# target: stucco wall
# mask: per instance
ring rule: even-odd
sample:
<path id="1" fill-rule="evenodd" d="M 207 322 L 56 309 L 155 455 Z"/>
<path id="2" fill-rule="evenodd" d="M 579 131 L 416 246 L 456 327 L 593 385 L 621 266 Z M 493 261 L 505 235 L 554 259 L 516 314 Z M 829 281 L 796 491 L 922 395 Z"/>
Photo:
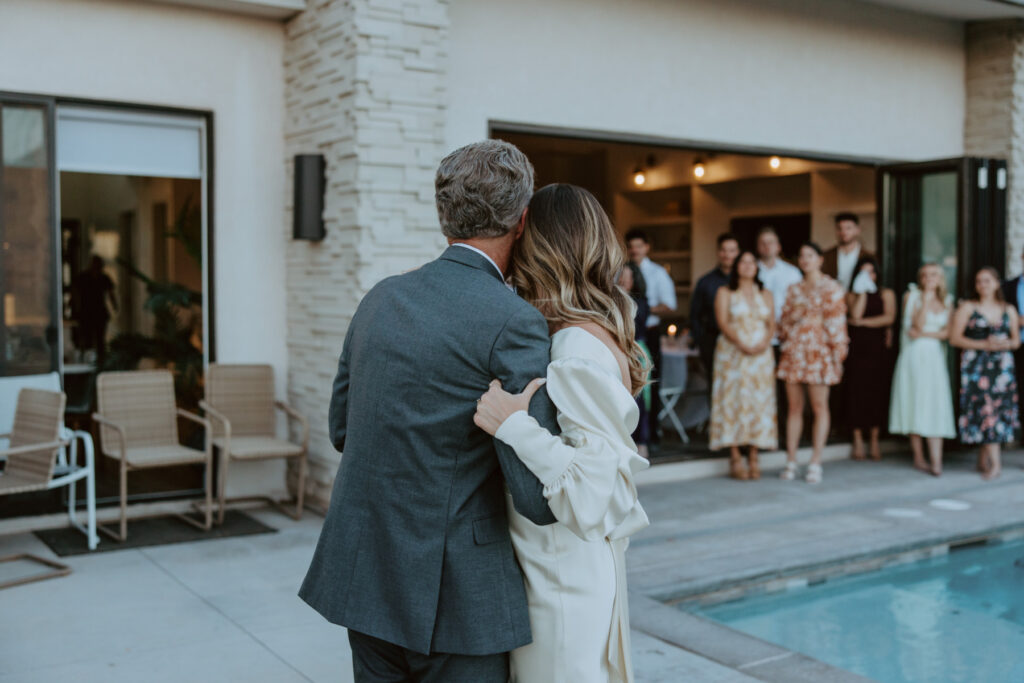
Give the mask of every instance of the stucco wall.
<path id="1" fill-rule="evenodd" d="M 964 62 L 963 25 L 847 0 L 653 0 L 521 0 L 511 3 L 494 0 L 454 0 L 451 4 L 451 50 L 446 144 L 450 148 L 486 136 L 489 120 L 656 135 L 672 138 L 866 157 L 909 160 L 958 156 L 963 152 Z"/>

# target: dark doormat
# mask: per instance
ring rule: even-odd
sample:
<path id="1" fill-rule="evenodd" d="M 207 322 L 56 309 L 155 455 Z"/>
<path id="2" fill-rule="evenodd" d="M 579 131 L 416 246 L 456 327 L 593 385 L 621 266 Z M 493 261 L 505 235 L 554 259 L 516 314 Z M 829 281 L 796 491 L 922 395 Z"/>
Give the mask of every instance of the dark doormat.
<path id="1" fill-rule="evenodd" d="M 118 542 L 104 535 L 100 535 L 100 542 L 95 550 L 89 552 L 84 534 L 72 527 L 35 531 L 35 535 L 60 557 L 137 548 L 268 533 L 276 533 L 277 530 L 238 510 L 226 510 L 223 524 L 214 526 L 208 531 L 203 531 L 190 525 L 173 515 L 128 521 L 128 539 L 124 542 Z"/>

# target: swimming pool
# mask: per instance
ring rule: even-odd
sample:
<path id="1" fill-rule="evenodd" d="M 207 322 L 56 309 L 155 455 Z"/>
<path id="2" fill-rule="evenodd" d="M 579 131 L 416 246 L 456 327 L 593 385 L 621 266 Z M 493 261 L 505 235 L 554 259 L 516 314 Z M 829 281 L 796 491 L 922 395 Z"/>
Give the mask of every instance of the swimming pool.
<path id="1" fill-rule="evenodd" d="M 687 608 L 730 627 L 847 670 L 885 683 L 1024 682 L 1024 540 L 955 550 L 944 556 L 775 594 L 761 595 L 699 609 Z"/>

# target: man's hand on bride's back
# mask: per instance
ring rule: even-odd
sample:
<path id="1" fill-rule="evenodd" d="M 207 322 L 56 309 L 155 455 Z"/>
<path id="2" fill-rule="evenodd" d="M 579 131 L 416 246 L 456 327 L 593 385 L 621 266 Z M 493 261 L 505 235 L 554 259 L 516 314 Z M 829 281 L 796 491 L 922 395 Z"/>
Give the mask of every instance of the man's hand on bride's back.
<path id="1" fill-rule="evenodd" d="M 496 379 L 491 382 L 489 390 L 478 401 L 474 421 L 477 426 L 493 436 L 507 418 L 517 411 L 528 411 L 530 402 L 537 390 L 546 383 L 546 379 L 538 378 L 531 381 L 521 394 L 510 394 L 503 389 L 500 381 Z"/>

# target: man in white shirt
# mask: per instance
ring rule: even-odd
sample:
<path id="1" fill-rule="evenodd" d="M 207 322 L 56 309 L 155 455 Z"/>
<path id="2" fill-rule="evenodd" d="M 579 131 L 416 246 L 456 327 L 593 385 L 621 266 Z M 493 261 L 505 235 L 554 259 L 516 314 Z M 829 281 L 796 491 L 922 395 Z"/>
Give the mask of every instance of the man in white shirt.
<path id="1" fill-rule="evenodd" d="M 758 263 L 761 281 L 765 289 L 771 292 L 773 296 L 776 322 L 780 319 L 789 287 L 801 281 L 803 277 L 800 269 L 780 258 L 781 244 L 778 235 L 772 226 L 765 226 L 759 231 L 757 239 L 757 250 L 759 257 Z M 778 345 L 778 338 L 774 338 L 773 345 Z"/>
<path id="2" fill-rule="evenodd" d="M 675 283 L 665 268 L 651 261 L 649 257 L 650 247 L 649 237 L 643 231 L 634 229 L 628 232 L 625 238 L 628 255 L 631 261 L 638 266 L 645 281 L 647 299 L 650 309 L 650 314 L 647 320 L 647 343 L 652 363 L 651 381 L 660 379 L 661 361 L 661 316 L 673 315 L 677 306 Z M 651 391 L 651 405 L 649 413 L 651 442 L 656 443 L 658 439 L 658 414 L 662 407 L 656 391 Z"/>
<path id="3" fill-rule="evenodd" d="M 626 236 L 626 244 L 630 260 L 637 265 L 640 269 L 645 281 L 648 302 L 651 312 L 647 320 L 648 329 L 655 328 L 660 325 L 660 315 L 671 315 L 675 313 L 677 302 L 675 284 L 666 269 L 650 260 L 648 256 L 650 251 L 649 237 L 641 230 L 631 230 Z"/>
<path id="4" fill-rule="evenodd" d="M 758 233 L 757 244 L 759 275 L 764 288 L 772 293 L 776 323 L 780 318 L 789 287 L 802 281 L 803 275 L 799 269 L 780 258 L 781 244 L 777 233 L 772 226 L 765 226 Z M 785 443 L 786 416 L 788 411 L 787 399 L 784 385 L 780 380 L 777 384 L 777 422 L 781 443 Z M 779 359 L 779 341 L 777 335 L 772 339 L 777 364 Z"/>
<path id="5" fill-rule="evenodd" d="M 860 240 L 861 232 L 858 215 L 848 212 L 843 212 L 835 216 L 835 226 L 837 241 L 837 245 L 823 253 L 824 260 L 822 268 L 823 273 L 838 280 L 845 291 L 849 291 L 853 276 L 853 272 L 857 262 L 863 256 L 874 256 L 869 252 L 865 250 Z"/>
<path id="6" fill-rule="evenodd" d="M 844 291 L 849 291 L 857 262 L 862 258 L 874 255 L 864 249 L 860 240 L 861 232 L 858 215 L 848 212 L 844 212 L 836 215 L 834 220 L 837 240 L 836 246 L 824 252 L 823 273 L 838 280 Z M 846 432 L 844 421 L 847 386 L 845 380 L 831 390 L 829 399 L 832 431 L 835 436 Z"/>

